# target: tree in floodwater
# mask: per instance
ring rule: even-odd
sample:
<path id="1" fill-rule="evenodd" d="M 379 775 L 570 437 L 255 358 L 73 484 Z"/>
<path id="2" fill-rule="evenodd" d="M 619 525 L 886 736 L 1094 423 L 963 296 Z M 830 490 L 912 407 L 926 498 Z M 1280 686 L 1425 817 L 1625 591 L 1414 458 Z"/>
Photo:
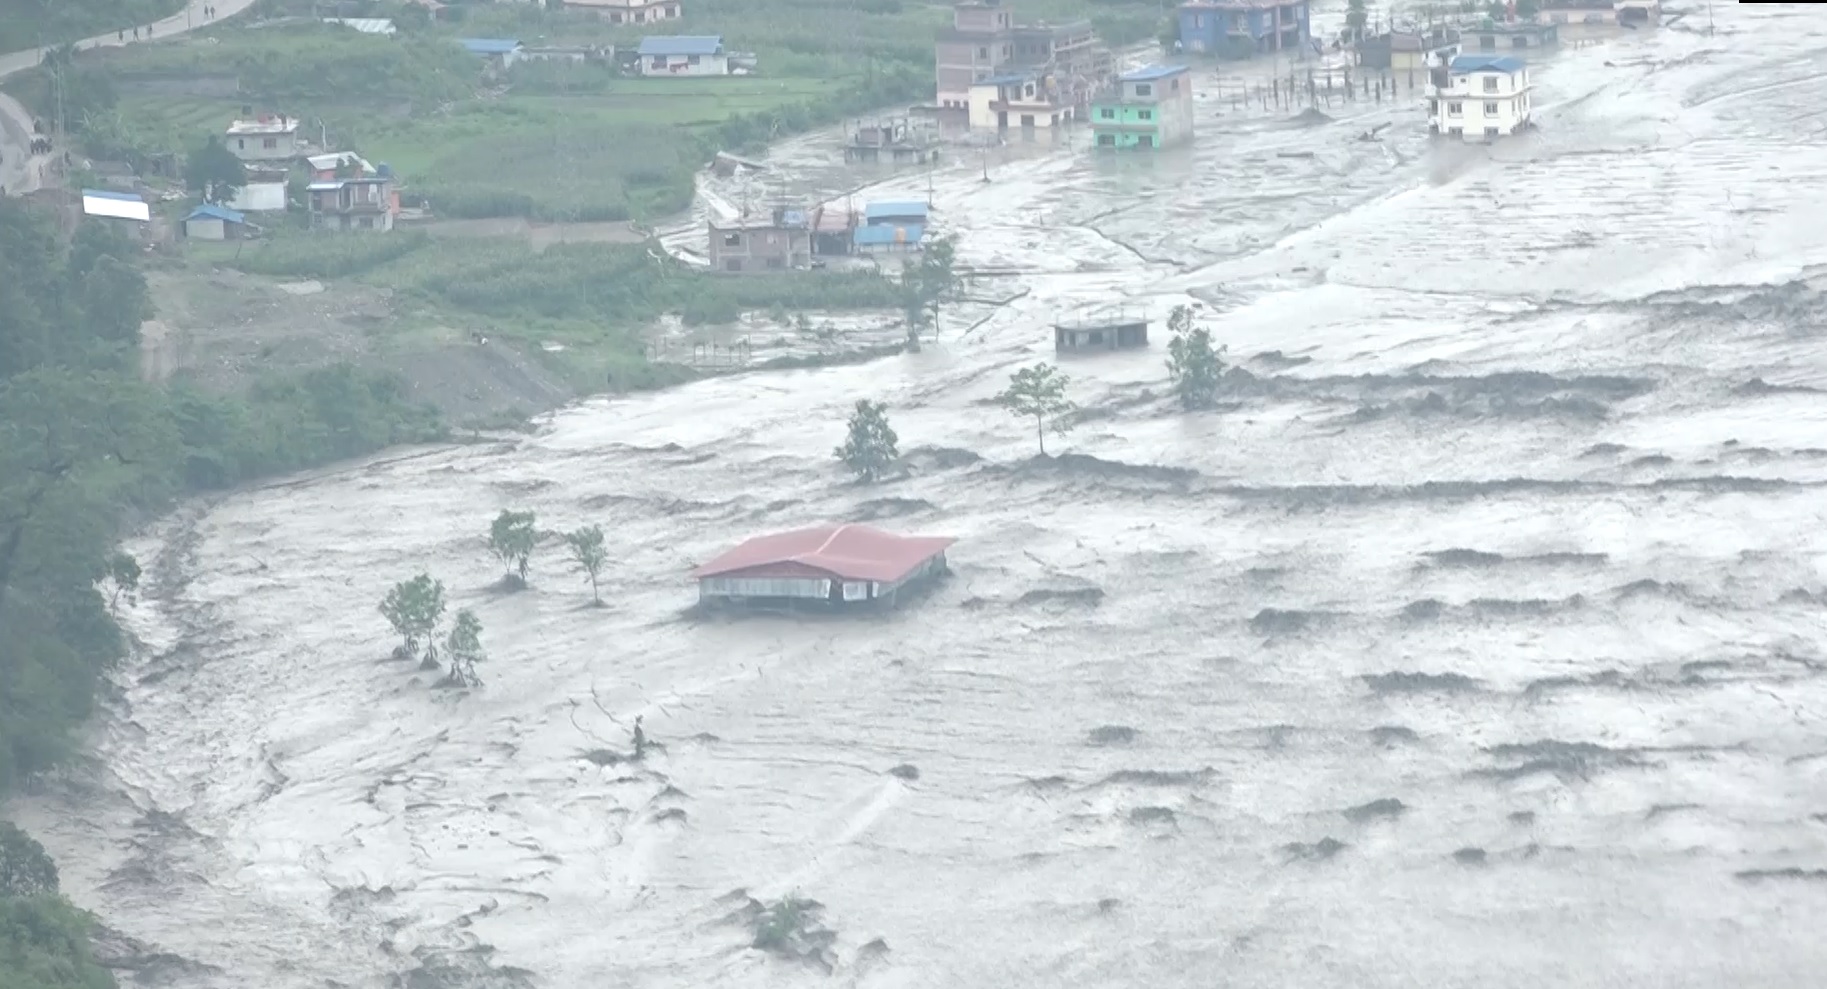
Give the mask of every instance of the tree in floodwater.
<path id="1" fill-rule="evenodd" d="M 533 512 L 518 512 L 503 510 L 492 523 L 489 538 L 489 549 L 507 569 L 507 582 L 524 589 L 527 585 L 527 577 L 530 557 L 537 543 L 536 517 Z"/>
<path id="2" fill-rule="evenodd" d="M 428 668 L 437 668 L 436 634 L 446 608 L 443 585 L 423 572 L 409 580 L 401 582 L 389 591 L 380 606 L 380 611 L 405 642 L 395 653 L 403 658 L 416 658 L 423 647 L 425 664 Z"/>
<path id="3" fill-rule="evenodd" d="M 9 822 L 0 821 L 0 897 L 27 897 L 58 893 L 59 888 L 59 875 L 54 862 L 38 842 Z"/>
<path id="4" fill-rule="evenodd" d="M 454 626 L 445 641 L 446 651 L 450 661 L 450 678 L 459 685 L 469 687 L 481 686 L 481 681 L 475 669 L 476 664 L 487 658 L 479 637 L 483 629 L 479 619 L 470 609 L 460 609 L 455 617 Z"/>
<path id="5" fill-rule="evenodd" d="M 575 564 L 586 573 L 592 589 L 593 604 L 600 607 L 602 603 L 598 586 L 600 573 L 606 564 L 607 558 L 604 536 L 600 526 L 592 525 L 577 529 L 565 535 L 564 539 Z"/>
<path id="6" fill-rule="evenodd" d="M 1047 426 L 1051 424 L 1055 432 L 1063 435 L 1071 426 L 1063 417 L 1077 408 L 1064 394 L 1070 379 L 1055 366 L 1042 362 L 1014 373 L 1007 388 L 995 398 L 997 402 L 1015 416 L 1035 418 L 1040 454 L 1045 457 L 1044 437 Z"/>
<path id="7" fill-rule="evenodd" d="M 1172 334 L 1167 365 L 1173 387 L 1183 408 L 1189 410 L 1211 408 L 1215 405 L 1224 369 L 1222 358 L 1223 348 L 1213 348 L 1209 330 L 1192 325 L 1192 309 L 1184 305 L 1173 308 L 1167 325 Z"/>
<path id="8" fill-rule="evenodd" d="M 107 576 L 113 584 L 113 590 L 109 603 L 110 611 L 114 610 L 119 598 L 124 594 L 131 604 L 138 590 L 142 572 L 137 560 L 131 555 L 123 551 L 114 553 L 109 559 L 107 569 Z"/>
<path id="9" fill-rule="evenodd" d="M 1368 13 L 1366 7 L 1366 0 L 1348 0 L 1346 22 L 1350 40 L 1359 41 L 1363 39 L 1365 29 L 1368 22 Z"/>
<path id="10" fill-rule="evenodd" d="M 898 436 L 889 424 L 884 403 L 860 399 L 848 421 L 848 435 L 845 443 L 835 450 L 835 456 L 853 471 L 862 482 L 871 483 L 879 479 L 898 459 Z"/>

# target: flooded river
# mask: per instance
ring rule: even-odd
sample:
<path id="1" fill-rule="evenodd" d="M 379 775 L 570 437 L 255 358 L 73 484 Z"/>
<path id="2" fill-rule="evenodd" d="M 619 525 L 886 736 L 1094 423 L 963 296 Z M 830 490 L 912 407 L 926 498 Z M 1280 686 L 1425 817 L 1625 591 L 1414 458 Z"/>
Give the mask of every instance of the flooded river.
<path id="1" fill-rule="evenodd" d="M 407 452 L 186 508 L 136 542 L 151 586 L 131 621 L 147 646 L 96 729 L 93 780 L 63 784 L 17 809 L 61 860 L 72 897 L 163 957 L 146 981 L 196 989 L 419 986 L 1291 987 L 1802 986 L 1820 977 L 1827 906 L 1827 651 L 1822 650 L 1827 463 L 1821 281 L 1827 259 L 1827 20 L 1807 6 L 1719 6 L 1717 35 L 1667 27 L 1538 63 L 1540 133 L 1488 148 L 1429 145 L 1417 107 L 1333 109 L 1334 123 L 1290 122 L 1203 103 L 1195 149 L 1111 162 L 1077 150 L 959 162 L 932 175 L 935 213 L 969 265 L 1009 269 L 1006 306 L 948 313 L 937 346 L 864 366 L 723 378 L 668 392 L 581 403 L 520 442 Z M 956 536 L 951 582 L 884 621 L 692 621 L 687 568 L 750 534 L 831 520 Z M 1154 316 L 1197 300 L 1235 365 L 1223 412 L 1184 416 L 1165 403 L 1164 348 L 1066 365 L 1083 420 L 1038 460 L 1031 427 L 986 404 L 1015 367 L 1052 356 L 1050 321 L 1081 307 L 1121 303 Z M 461 697 L 396 662 L 375 605 L 390 583 L 427 567 L 486 623 L 486 689 Z M 535 509 L 544 528 L 602 523 L 613 547 L 602 611 L 553 546 L 534 558 L 531 593 L 500 595 L 483 535 L 501 508 Z M 907 480 L 859 488 L 831 460 L 846 409 L 861 397 L 886 401 L 913 469 Z M 823 903 L 832 971 L 750 951 L 744 909 L 792 892 Z M 783 147 L 773 161 L 805 188 L 843 189 L 828 139 Z M 665 748 L 638 769 L 590 761 L 591 750 L 624 748 L 635 716 Z M 866 193 L 925 195 L 925 174 Z"/>

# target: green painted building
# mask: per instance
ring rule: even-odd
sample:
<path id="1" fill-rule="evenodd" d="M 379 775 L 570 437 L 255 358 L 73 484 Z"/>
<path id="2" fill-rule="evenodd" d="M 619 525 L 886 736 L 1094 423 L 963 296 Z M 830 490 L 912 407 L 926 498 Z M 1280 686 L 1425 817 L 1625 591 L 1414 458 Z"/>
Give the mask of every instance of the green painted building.
<path id="1" fill-rule="evenodd" d="M 1191 75 L 1188 67 L 1167 65 L 1143 68 L 1120 76 L 1115 87 L 1091 101 L 1089 117 L 1092 125 L 1094 147 L 1102 149 L 1153 149 L 1173 146 L 1190 138 L 1192 130 L 1192 106 Z"/>

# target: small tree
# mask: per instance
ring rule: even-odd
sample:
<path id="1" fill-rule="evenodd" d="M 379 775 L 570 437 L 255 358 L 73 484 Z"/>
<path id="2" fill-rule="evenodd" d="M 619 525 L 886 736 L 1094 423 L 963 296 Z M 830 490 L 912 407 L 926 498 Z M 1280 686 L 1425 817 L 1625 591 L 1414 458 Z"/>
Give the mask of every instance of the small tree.
<path id="1" fill-rule="evenodd" d="M 1062 434 L 1071 427 L 1061 417 L 1077 408 L 1064 394 L 1070 379 L 1054 366 L 1043 362 L 1014 373 L 1007 388 L 995 400 L 1016 417 L 1032 417 L 1036 420 L 1037 436 L 1041 454 L 1045 456 L 1044 437 L 1046 428 L 1050 420 L 1055 431 Z"/>
<path id="2" fill-rule="evenodd" d="M 566 534 L 564 538 L 576 565 L 586 572 L 592 589 L 593 603 L 598 606 L 602 604 L 598 587 L 599 574 L 606 564 L 606 552 L 604 536 L 600 526 L 591 525 Z"/>
<path id="3" fill-rule="evenodd" d="M 0 898 L 27 897 L 57 893 L 59 889 L 59 876 L 54 862 L 38 842 L 9 822 L 0 821 Z"/>
<path id="4" fill-rule="evenodd" d="M 186 158 L 184 173 L 187 187 L 201 196 L 206 202 L 219 205 L 231 201 L 247 182 L 245 165 L 226 146 L 221 137 L 213 136 L 190 151 Z"/>
<path id="5" fill-rule="evenodd" d="M 1363 40 L 1365 28 L 1368 22 L 1368 16 L 1365 0 L 1348 0 L 1346 22 L 1350 39 L 1354 41 L 1359 41 Z"/>
<path id="6" fill-rule="evenodd" d="M 433 580 L 428 574 L 422 573 L 410 580 L 401 582 L 388 592 L 379 610 L 405 642 L 398 653 L 407 659 L 417 656 L 421 647 L 425 649 L 425 664 L 435 668 L 437 664 L 435 636 L 446 608 L 443 583 Z"/>
<path id="7" fill-rule="evenodd" d="M 108 560 L 107 575 L 113 584 L 113 591 L 110 598 L 110 610 L 114 609 L 119 598 L 124 594 L 132 602 L 139 586 L 142 573 L 141 568 L 134 557 L 124 552 L 117 552 Z"/>
<path id="8" fill-rule="evenodd" d="M 848 434 L 845 444 L 835 449 L 835 456 L 850 468 L 862 482 L 871 483 L 879 479 L 898 458 L 898 436 L 889 424 L 884 403 L 859 400 L 848 422 Z"/>
<path id="9" fill-rule="evenodd" d="M 1183 408 L 1190 410 L 1212 408 L 1215 404 L 1224 368 L 1222 360 L 1223 348 L 1214 349 L 1208 329 L 1193 326 L 1191 308 L 1177 305 L 1169 316 L 1168 327 L 1172 334 L 1167 365 L 1172 383 Z"/>
<path id="10" fill-rule="evenodd" d="M 1534 21 L 1539 11 L 1539 4 L 1534 0 L 1517 0 L 1515 7 L 1515 12 L 1517 19 L 1525 21 Z"/>
<path id="11" fill-rule="evenodd" d="M 489 549 L 507 569 L 507 580 L 523 588 L 527 586 L 527 577 L 530 557 L 537 543 L 536 517 L 533 512 L 516 512 L 503 510 L 492 523 L 489 538 Z"/>
<path id="12" fill-rule="evenodd" d="M 475 670 L 476 663 L 483 661 L 486 656 L 480 641 L 482 626 L 476 615 L 470 609 L 460 609 L 445 643 L 450 660 L 450 676 L 458 685 L 470 687 L 480 686 L 481 681 Z"/>

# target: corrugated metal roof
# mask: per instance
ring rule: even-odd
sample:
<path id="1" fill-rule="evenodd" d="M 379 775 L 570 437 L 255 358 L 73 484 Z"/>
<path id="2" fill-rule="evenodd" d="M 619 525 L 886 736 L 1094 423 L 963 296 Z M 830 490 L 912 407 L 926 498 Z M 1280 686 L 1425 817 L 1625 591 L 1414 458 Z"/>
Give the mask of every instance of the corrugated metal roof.
<path id="1" fill-rule="evenodd" d="M 509 54 L 520 47 L 520 41 L 513 39 L 497 39 L 466 38 L 458 39 L 458 43 L 473 54 L 484 55 Z"/>
<path id="2" fill-rule="evenodd" d="M 911 201 L 869 203 L 865 208 L 865 219 L 870 220 L 897 217 L 926 217 L 930 209 L 925 202 Z"/>
<path id="3" fill-rule="evenodd" d="M 864 525 L 848 524 L 822 526 L 758 537 L 745 542 L 695 569 L 692 575 L 699 579 L 775 566 L 794 565 L 816 569 L 843 579 L 891 582 L 902 579 L 955 542 L 951 537 L 903 537 Z"/>
<path id="4" fill-rule="evenodd" d="M 373 166 L 354 152 L 335 152 L 308 156 L 306 160 L 311 168 L 318 171 L 333 170 L 343 166 L 347 162 L 354 161 L 364 174 L 376 171 Z"/>
<path id="5" fill-rule="evenodd" d="M 1120 76 L 1120 80 L 1124 82 L 1147 82 L 1165 78 L 1187 72 L 1188 67 L 1180 65 L 1152 65 L 1125 73 Z"/>
<path id="6" fill-rule="evenodd" d="M 240 224 L 246 222 L 245 214 L 213 204 L 202 204 L 195 208 L 185 219 L 189 220 L 202 218 L 222 220 L 226 222 Z"/>
<path id="7" fill-rule="evenodd" d="M 1522 71 L 1527 65 L 1521 60 L 1512 56 L 1500 55 L 1474 54 L 1458 56 L 1451 61 L 1449 71 L 1455 73 L 1469 73 L 1485 71 L 1501 72 L 1508 74 Z"/>
<path id="8" fill-rule="evenodd" d="M 323 23 L 342 25 L 364 34 L 385 35 L 391 35 L 396 33 L 396 27 L 391 19 L 383 18 L 336 18 L 323 18 Z"/>
<path id="9" fill-rule="evenodd" d="M 637 53 L 642 56 L 699 56 L 721 54 L 723 44 L 720 36 L 651 36 L 642 38 Z"/>
<path id="10" fill-rule="evenodd" d="M 85 189 L 81 193 L 82 210 L 86 215 L 137 220 L 145 222 L 150 221 L 150 206 L 138 195 L 101 190 Z"/>
<path id="11" fill-rule="evenodd" d="M 899 243 L 916 243 L 922 239 L 924 232 L 924 226 L 919 224 L 859 226 L 854 230 L 853 243 L 859 246 L 882 246 Z"/>

